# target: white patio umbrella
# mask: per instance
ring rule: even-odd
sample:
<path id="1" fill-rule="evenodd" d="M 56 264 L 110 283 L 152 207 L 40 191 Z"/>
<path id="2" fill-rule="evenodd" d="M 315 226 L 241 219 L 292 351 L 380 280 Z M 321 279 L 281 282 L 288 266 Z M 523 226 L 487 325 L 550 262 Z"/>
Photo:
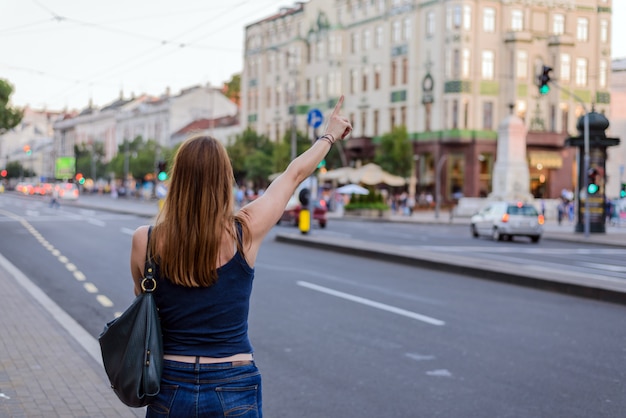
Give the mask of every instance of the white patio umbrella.
<path id="1" fill-rule="evenodd" d="M 336 192 L 340 194 L 349 194 L 368 195 L 369 191 L 365 188 L 357 184 L 347 184 L 336 189 Z"/>

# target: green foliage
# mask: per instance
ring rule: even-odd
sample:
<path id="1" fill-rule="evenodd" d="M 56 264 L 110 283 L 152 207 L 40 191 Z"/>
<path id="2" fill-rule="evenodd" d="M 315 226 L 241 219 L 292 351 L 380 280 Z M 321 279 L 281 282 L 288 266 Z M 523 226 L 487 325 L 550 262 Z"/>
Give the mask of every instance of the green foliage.
<path id="1" fill-rule="evenodd" d="M 107 165 L 103 162 L 104 158 L 104 145 L 100 142 L 94 142 L 95 150 L 88 144 L 74 145 L 74 151 L 76 159 L 76 173 L 82 173 L 85 178 L 99 178 L 106 177 L 106 173 Z M 95 168 L 95 174 L 93 171 Z"/>
<path id="2" fill-rule="evenodd" d="M 13 86 L 6 80 L 0 78 L 0 135 L 1 135 L 18 125 L 21 121 L 23 116 L 23 110 L 9 106 L 9 99 L 14 90 Z"/>
<path id="3" fill-rule="evenodd" d="M 345 210 L 365 209 L 386 210 L 390 207 L 385 203 L 384 198 L 380 192 L 372 187 L 367 187 L 370 193 L 367 195 L 352 195 L 350 199 L 350 203 L 345 206 Z"/>
<path id="4" fill-rule="evenodd" d="M 240 102 L 241 78 L 241 74 L 234 74 L 229 82 L 224 83 L 224 93 L 229 99 L 235 103 L 239 104 Z"/>
<path id="5" fill-rule="evenodd" d="M 270 157 L 274 152 L 274 144 L 265 135 L 261 135 L 249 127 L 235 138 L 234 142 L 228 145 L 226 148 L 231 160 L 235 177 L 238 182 L 248 177 L 248 168 L 256 167 L 256 163 L 246 161 L 251 157 L 258 160 L 258 156 L 252 157 L 255 153 L 260 152 Z M 271 163 L 268 167 L 269 175 L 273 169 Z"/>
<path id="6" fill-rule="evenodd" d="M 7 174 L 6 178 L 9 179 L 15 178 L 16 179 L 23 177 L 31 177 L 37 174 L 33 171 L 25 167 L 18 161 L 9 161 L 6 166 Z"/>
<path id="7" fill-rule="evenodd" d="M 145 142 L 141 136 L 137 136 L 134 140 L 119 145 L 117 154 L 109 163 L 106 169 L 107 173 L 114 173 L 117 178 L 124 178 L 125 172 L 125 161 L 128 157 L 128 167 L 129 173 L 134 179 L 141 180 L 145 178 L 147 174 L 151 174 L 155 173 L 156 165 L 157 144 L 155 140 L 151 139 Z M 161 148 L 159 158 L 168 162 L 168 168 L 170 166 L 173 150 L 166 148 Z"/>
<path id="8" fill-rule="evenodd" d="M 380 146 L 377 148 L 374 162 L 382 167 L 386 171 L 401 177 L 406 177 L 410 176 L 413 162 L 413 150 L 411 141 L 409 139 L 406 127 L 402 126 L 400 127 L 394 127 L 391 132 L 382 136 Z"/>
<path id="9" fill-rule="evenodd" d="M 291 143 L 292 129 L 286 131 L 281 142 L 277 144 L 273 155 L 274 168 L 274 172 L 280 172 L 284 171 L 291 161 Z M 301 154 L 311 146 L 311 140 L 303 133 L 299 131 L 296 131 L 296 156 Z"/>

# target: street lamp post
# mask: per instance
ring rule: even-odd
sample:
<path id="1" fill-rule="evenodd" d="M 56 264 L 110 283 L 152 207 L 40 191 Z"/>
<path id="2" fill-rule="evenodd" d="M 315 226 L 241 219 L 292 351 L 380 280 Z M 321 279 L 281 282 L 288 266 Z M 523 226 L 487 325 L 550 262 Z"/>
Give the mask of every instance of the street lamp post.
<path id="1" fill-rule="evenodd" d="M 435 218 L 438 219 L 440 210 L 441 192 L 441 184 L 440 173 L 444 163 L 445 163 L 447 157 L 444 153 L 439 159 L 436 166 L 435 179 L 435 200 L 436 198 L 435 207 Z"/>

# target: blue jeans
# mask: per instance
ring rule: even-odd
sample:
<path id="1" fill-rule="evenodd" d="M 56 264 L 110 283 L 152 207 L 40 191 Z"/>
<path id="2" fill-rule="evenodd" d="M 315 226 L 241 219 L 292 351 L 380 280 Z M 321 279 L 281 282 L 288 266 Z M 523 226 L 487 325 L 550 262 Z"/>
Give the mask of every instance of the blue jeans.
<path id="1" fill-rule="evenodd" d="M 147 407 L 146 418 L 167 417 L 171 418 L 182 417 L 187 418 L 218 417 L 262 418 L 262 403 L 261 374 L 253 361 L 241 366 L 233 363 L 203 364 L 187 363 L 165 360 L 160 392 L 157 398 Z"/>

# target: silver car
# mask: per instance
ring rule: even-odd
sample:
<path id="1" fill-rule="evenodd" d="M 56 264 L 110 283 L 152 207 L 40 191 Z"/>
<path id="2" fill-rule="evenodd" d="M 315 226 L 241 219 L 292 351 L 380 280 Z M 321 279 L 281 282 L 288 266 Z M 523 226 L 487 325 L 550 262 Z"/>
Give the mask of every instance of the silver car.
<path id="1" fill-rule="evenodd" d="M 515 236 L 526 236 L 530 238 L 533 243 L 538 243 L 543 232 L 544 217 L 536 209 L 533 205 L 521 202 L 514 203 L 500 202 L 495 202 L 490 204 L 479 212 L 471 217 L 470 227 L 473 237 L 486 236 L 491 236 L 493 240 L 498 241 L 505 239 L 511 240 Z"/>

